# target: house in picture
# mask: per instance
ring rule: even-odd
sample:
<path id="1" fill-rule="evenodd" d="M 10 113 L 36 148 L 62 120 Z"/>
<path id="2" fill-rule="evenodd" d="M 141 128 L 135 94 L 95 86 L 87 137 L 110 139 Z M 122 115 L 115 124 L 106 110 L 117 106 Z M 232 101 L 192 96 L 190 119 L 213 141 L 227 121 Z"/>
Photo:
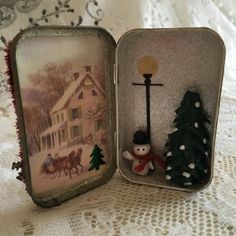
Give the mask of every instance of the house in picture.
<path id="1" fill-rule="evenodd" d="M 45 130 L 40 134 L 41 146 L 41 150 L 44 150 L 54 148 L 60 148 L 75 145 L 79 143 L 91 143 L 95 140 L 97 136 L 105 138 L 105 126 L 106 122 L 105 105 L 105 91 L 98 81 L 96 80 L 91 72 L 91 67 L 86 65 L 84 74 L 79 76 L 77 75 L 74 80 L 66 90 L 62 97 L 58 100 L 50 112 L 52 122 L 52 126 Z M 103 133 L 103 136 L 99 135 Z"/>

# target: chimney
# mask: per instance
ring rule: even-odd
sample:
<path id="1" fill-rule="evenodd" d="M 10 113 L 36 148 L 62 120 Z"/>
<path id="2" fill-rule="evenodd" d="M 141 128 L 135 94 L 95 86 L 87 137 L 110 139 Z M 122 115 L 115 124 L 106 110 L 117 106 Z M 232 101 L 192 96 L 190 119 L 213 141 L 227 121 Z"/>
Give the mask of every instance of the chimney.
<path id="1" fill-rule="evenodd" d="M 85 72 L 89 72 L 92 73 L 91 68 L 91 66 L 87 65 L 85 67 L 84 65 Z"/>
<path id="2" fill-rule="evenodd" d="M 77 72 L 76 71 L 73 75 L 73 80 L 75 81 L 79 78 L 80 74 Z"/>

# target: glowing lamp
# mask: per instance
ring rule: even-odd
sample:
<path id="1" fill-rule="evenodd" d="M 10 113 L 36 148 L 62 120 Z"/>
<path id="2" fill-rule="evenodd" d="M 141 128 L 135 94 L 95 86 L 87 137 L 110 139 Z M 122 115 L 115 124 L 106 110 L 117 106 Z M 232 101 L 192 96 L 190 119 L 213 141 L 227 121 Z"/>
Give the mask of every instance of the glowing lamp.
<path id="1" fill-rule="evenodd" d="M 138 62 L 138 72 L 144 76 L 145 78 L 145 75 L 149 75 L 150 77 L 157 72 L 158 68 L 158 64 L 154 58 L 150 56 L 145 56 L 141 58 Z"/>

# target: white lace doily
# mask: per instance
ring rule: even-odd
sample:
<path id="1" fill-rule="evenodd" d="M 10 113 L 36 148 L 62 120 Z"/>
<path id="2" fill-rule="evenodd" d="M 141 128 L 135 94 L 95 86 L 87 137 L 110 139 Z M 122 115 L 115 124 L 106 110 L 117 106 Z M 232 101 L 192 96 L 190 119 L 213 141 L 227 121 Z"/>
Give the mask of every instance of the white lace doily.
<path id="1" fill-rule="evenodd" d="M 234 65 L 236 60 L 236 2 L 232 0 L 227 1 L 219 0 L 131 0 L 127 1 L 119 0 L 80 0 L 61 0 L 62 3 L 67 2 L 70 10 L 59 7 L 58 18 L 56 12 L 57 0 L 1 0 L 0 5 L 0 124 L 1 129 L 0 138 L 0 235 L 120 235 L 236 235 L 236 110 L 236 69 Z M 216 144 L 215 174 L 212 184 L 202 192 L 192 194 L 131 184 L 122 178 L 118 172 L 107 184 L 102 186 L 52 209 L 43 209 L 35 206 L 24 189 L 24 184 L 16 180 L 16 172 L 11 170 L 11 163 L 17 160 L 18 146 L 15 125 L 15 114 L 7 88 L 5 72 L 6 68 L 3 51 L 7 41 L 11 40 L 20 30 L 36 23 L 41 25 L 58 24 L 68 25 L 73 24 L 92 25 L 97 24 L 107 29 L 117 39 L 126 31 L 132 28 L 153 27 L 208 26 L 217 31 L 225 41 L 227 52 L 224 81 Z M 42 16 L 42 9 L 46 9 L 48 16 L 46 21 Z"/>

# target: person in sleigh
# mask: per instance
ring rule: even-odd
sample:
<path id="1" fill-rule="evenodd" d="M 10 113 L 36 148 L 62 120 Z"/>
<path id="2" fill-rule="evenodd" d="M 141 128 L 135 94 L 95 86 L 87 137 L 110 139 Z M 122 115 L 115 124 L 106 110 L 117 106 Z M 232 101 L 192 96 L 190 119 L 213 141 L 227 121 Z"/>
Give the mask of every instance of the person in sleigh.
<path id="1" fill-rule="evenodd" d="M 151 152 L 151 146 L 148 140 L 147 133 L 143 131 L 140 130 L 135 132 L 133 140 L 133 152 L 131 153 L 128 151 L 123 152 L 122 155 L 125 158 L 132 161 L 132 170 L 135 174 L 140 175 L 147 175 L 149 172 L 149 170 L 154 170 L 153 161 L 157 162 L 160 166 L 164 168 L 165 166 L 165 162 L 159 157 L 161 156 L 156 155 Z"/>

